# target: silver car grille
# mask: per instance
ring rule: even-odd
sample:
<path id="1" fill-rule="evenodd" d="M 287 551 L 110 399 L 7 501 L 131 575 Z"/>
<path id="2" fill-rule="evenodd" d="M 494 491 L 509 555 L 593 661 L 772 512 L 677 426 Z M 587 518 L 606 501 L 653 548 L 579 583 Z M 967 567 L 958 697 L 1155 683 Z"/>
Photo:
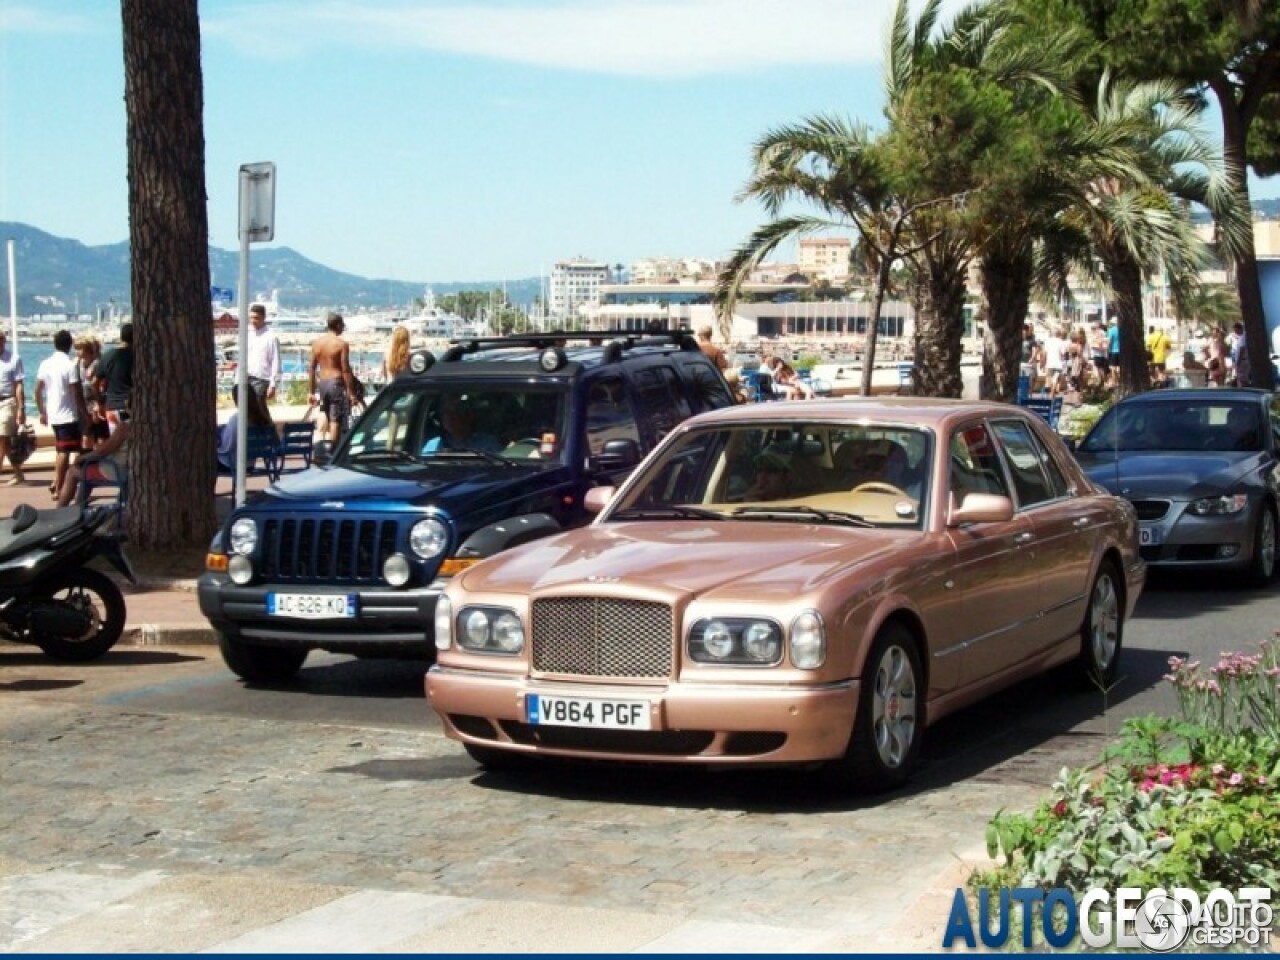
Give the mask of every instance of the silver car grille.
<path id="1" fill-rule="evenodd" d="M 536 599 L 532 605 L 531 642 L 533 670 L 542 673 L 593 677 L 669 678 L 673 669 L 674 642 L 673 613 L 669 605 L 644 601 L 590 597 Z"/>

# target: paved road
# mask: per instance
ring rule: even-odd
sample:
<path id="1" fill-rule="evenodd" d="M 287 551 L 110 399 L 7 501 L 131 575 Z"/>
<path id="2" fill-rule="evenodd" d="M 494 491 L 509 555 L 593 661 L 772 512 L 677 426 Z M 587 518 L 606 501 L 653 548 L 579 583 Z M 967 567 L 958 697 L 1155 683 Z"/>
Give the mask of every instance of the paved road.
<path id="1" fill-rule="evenodd" d="M 0 951 L 561 950 L 639 951 L 936 950 L 953 889 L 982 854 L 984 824 L 997 808 L 1029 805 L 1062 765 L 1091 761 L 1125 716 L 1175 705 L 1161 678 L 1169 654 L 1213 657 L 1219 650 L 1250 647 L 1280 626 L 1278 595 L 1186 578 L 1153 583 L 1130 626 L 1123 682 L 1107 695 L 1075 686 L 1060 673 L 1030 681 L 931 730 L 920 777 L 897 796 L 867 800 L 832 796 L 805 775 L 788 772 L 741 774 L 550 765 L 518 777 L 483 774 L 440 731 L 421 697 L 421 665 L 315 656 L 291 689 L 251 689 L 233 679 L 209 647 L 121 648 L 94 665 L 53 665 L 28 648 L 0 647 Z"/>

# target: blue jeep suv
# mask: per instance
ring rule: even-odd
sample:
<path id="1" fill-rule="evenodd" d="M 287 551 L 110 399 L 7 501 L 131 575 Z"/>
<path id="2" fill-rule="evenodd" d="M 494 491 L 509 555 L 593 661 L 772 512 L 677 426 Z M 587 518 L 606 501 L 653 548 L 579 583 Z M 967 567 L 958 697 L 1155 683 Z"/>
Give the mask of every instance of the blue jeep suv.
<path id="1" fill-rule="evenodd" d="M 433 612 L 446 578 L 498 551 L 587 522 L 582 500 L 590 486 L 618 483 L 671 428 L 693 414 L 734 402 L 723 376 L 686 330 L 642 332 L 615 331 L 456 341 L 437 361 L 427 351 L 412 355 L 409 368 L 380 392 L 323 466 L 284 478 L 231 513 L 211 545 L 208 570 L 198 583 L 199 607 L 219 634 L 222 656 L 235 674 L 255 682 L 285 681 L 296 673 L 311 649 L 384 657 L 429 658 L 434 655 Z"/>

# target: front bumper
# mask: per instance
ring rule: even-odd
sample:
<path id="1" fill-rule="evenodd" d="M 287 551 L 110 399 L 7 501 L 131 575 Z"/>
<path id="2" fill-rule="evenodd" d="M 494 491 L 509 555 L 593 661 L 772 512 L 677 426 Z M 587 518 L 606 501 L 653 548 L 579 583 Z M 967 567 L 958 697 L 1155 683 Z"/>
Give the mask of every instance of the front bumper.
<path id="1" fill-rule="evenodd" d="M 442 587 L 398 589 L 344 585 L 285 585 L 265 583 L 236 586 L 224 574 L 207 573 L 199 578 L 197 588 L 200 610 L 215 629 L 233 639 L 242 639 L 270 645 L 346 651 L 403 648 L 406 654 L 427 655 L 434 654 L 433 613 Z M 272 616 L 267 612 L 267 593 L 280 592 L 356 596 L 356 617 L 319 619 Z"/>
<path id="2" fill-rule="evenodd" d="M 801 687 L 772 687 L 687 683 L 640 686 L 602 683 L 559 682 L 435 666 L 425 677 L 426 694 L 450 737 L 468 744 L 523 753 L 642 762 L 664 762 L 720 765 L 803 764 L 840 758 L 847 748 L 857 710 L 858 685 L 856 681 Z M 527 696 L 534 695 L 649 701 L 651 730 L 612 730 L 528 724 Z"/>
<path id="3" fill-rule="evenodd" d="M 1252 561 L 1256 523 L 1256 505 L 1252 503 L 1238 514 L 1202 517 L 1189 513 L 1187 502 L 1171 502 L 1165 517 L 1155 521 L 1141 523 L 1141 556 L 1151 567 L 1174 568 L 1242 569 L 1249 566 Z"/>

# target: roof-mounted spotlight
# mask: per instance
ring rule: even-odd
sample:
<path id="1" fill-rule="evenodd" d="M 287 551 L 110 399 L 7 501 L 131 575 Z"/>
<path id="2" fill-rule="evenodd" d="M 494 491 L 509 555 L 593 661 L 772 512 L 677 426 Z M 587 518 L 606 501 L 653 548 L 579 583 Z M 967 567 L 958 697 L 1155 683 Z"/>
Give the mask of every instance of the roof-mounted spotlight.
<path id="1" fill-rule="evenodd" d="M 567 356 L 562 348 L 556 347 L 548 347 L 540 352 L 538 359 L 540 368 L 547 373 L 553 373 L 562 368 L 567 362 Z"/>
<path id="2" fill-rule="evenodd" d="M 416 351 L 410 355 L 408 366 L 411 373 L 416 374 L 423 374 L 435 363 L 435 357 L 431 352 L 426 350 Z"/>

